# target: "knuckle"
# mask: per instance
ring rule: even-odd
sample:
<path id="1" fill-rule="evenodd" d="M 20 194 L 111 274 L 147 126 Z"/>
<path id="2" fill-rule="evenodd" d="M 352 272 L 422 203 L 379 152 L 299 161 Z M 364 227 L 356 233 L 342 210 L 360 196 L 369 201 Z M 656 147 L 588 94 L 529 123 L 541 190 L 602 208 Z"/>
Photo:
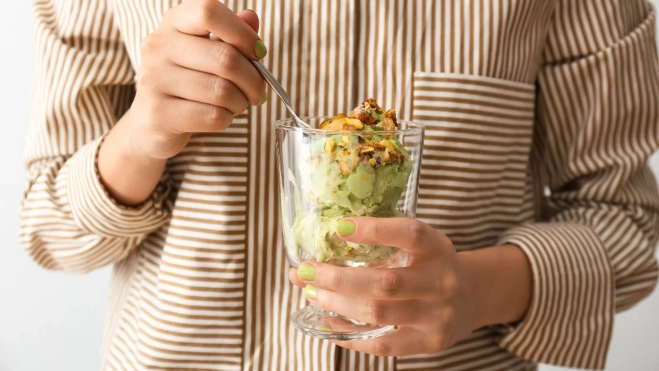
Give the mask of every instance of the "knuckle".
<path id="1" fill-rule="evenodd" d="M 381 303 L 377 301 L 368 301 L 364 306 L 364 315 L 368 323 L 379 325 L 385 323 L 386 319 L 385 307 Z"/>
<path id="2" fill-rule="evenodd" d="M 143 56 L 147 56 L 155 53 L 159 48 L 159 45 L 156 34 L 149 34 L 141 41 L 140 46 L 140 51 L 142 55 Z"/>
<path id="3" fill-rule="evenodd" d="M 219 77 L 213 77 L 213 97 L 215 103 L 221 103 L 225 102 L 229 99 L 230 95 L 229 88 L 225 80 Z"/>
<path id="4" fill-rule="evenodd" d="M 455 296 L 458 290 L 458 280 L 454 274 L 445 274 L 440 281 L 440 290 L 442 297 L 446 300 L 452 300 Z"/>
<path id="5" fill-rule="evenodd" d="M 208 23 L 214 16 L 218 2 L 217 0 L 196 0 L 196 7 L 198 11 L 198 19 L 204 22 Z"/>
<path id="6" fill-rule="evenodd" d="M 378 341 L 373 344 L 371 353 L 374 355 L 379 356 L 387 356 L 391 354 L 392 349 L 391 345 L 385 342 L 381 341 Z"/>
<path id="7" fill-rule="evenodd" d="M 435 353 L 445 349 L 445 342 L 443 337 L 439 336 L 434 336 L 432 337 L 425 341 L 426 354 Z"/>
<path id="8" fill-rule="evenodd" d="M 452 307 L 446 307 L 441 311 L 439 317 L 441 325 L 442 324 L 446 325 L 450 324 L 454 321 L 456 316 L 455 311 Z"/>
<path id="9" fill-rule="evenodd" d="M 141 68 L 138 74 L 136 83 L 139 89 L 140 88 L 152 88 L 156 85 L 157 80 L 154 73 L 149 70 L 150 69 Z"/>
<path id="10" fill-rule="evenodd" d="M 346 275 L 338 273 L 334 270 L 329 270 L 323 274 L 327 277 L 328 283 L 331 289 L 335 291 L 341 291 L 346 285 Z"/>
<path id="11" fill-rule="evenodd" d="M 394 271 L 387 270 L 387 271 L 382 272 L 376 280 L 373 288 L 374 292 L 373 293 L 375 297 L 391 297 L 396 295 L 399 291 L 402 285 L 402 278 L 400 274 Z"/>
<path id="12" fill-rule="evenodd" d="M 228 118 L 228 116 L 225 109 L 216 106 L 212 106 L 209 116 L 208 121 L 209 121 L 210 131 L 220 131 L 225 130 L 229 126 L 231 122 Z"/>
<path id="13" fill-rule="evenodd" d="M 382 228 L 378 222 L 378 220 L 372 220 L 372 222 L 367 223 L 359 225 L 361 229 L 365 226 L 366 226 L 364 235 L 367 236 L 381 236 Z"/>
<path id="14" fill-rule="evenodd" d="M 424 242 L 424 235 L 426 231 L 424 224 L 423 223 L 413 220 L 408 224 L 408 238 L 410 242 L 414 245 L 420 244 Z"/>
<path id="15" fill-rule="evenodd" d="M 223 43 L 218 43 L 220 46 L 217 51 L 218 54 L 216 58 L 217 62 L 219 66 L 228 73 L 234 72 L 238 66 L 238 51 L 233 47 L 227 44 Z"/>

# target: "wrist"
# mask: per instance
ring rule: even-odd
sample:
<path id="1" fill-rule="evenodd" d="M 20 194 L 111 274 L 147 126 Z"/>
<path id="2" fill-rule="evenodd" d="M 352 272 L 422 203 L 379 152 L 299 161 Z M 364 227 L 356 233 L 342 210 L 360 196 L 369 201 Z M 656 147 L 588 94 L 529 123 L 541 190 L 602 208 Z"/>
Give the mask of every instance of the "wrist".
<path id="1" fill-rule="evenodd" d="M 148 156 L 139 146 L 138 142 L 142 135 L 134 132 L 129 122 L 128 112 L 113 128 L 107 135 L 99 150 L 97 166 L 102 183 L 115 200 L 122 204 L 129 206 L 139 205 L 149 197 L 162 177 L 166 164 L 167 159 L 159 159 Z"/>
<path id="2" fill-rule="evenodd" d="M 151 133 L 145 133 L 143 128 L 134 122 L 140 114 L 135 115 L 131 107 L 126 113 L 118 122 L 112 130 L 109 135 L 116 135 L 121 143 L 120 149 L 122 157 L 135 161 L 144 166 L 164 166 L 168 158 L 154 156 L 154 152 L 149 150 L 149 141 L 145 139 L 155 136 Z"/>
<path id="3" fill-rule="evenodd" d="M 524 253 L 519 247 L 512 245 L 505 245 L 488 248 L 457 253 L 465 295 L 464 299 L 467 307 L 467 312 L 475 329 L 485 326 L 499 324 L 516 322 L 523 319 L 530 303 L 532 287 L 532 275 L 530 265 Z"/>

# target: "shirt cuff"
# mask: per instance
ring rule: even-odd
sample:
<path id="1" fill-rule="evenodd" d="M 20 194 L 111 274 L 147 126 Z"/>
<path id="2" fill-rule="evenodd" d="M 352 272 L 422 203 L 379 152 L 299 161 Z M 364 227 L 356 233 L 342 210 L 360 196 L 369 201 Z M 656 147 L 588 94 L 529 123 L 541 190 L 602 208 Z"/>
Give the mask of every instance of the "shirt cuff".
<path id="1" fill-rule="evenodd" d="M 532 267 L 533 281 L 533 294 L 526 317 L 519 323 L 508 328 L 499 342 L 501 347 L 522 358 L 537 362 L 567 367 L 594 369 L 604 369 L 612 331 L 614 312 L 614 275 L 606 250 L 596 233 L 587 226 L 575 223 L 539 223 L 516 227 L 505 233 L 500 240 L 500 244 L 512 244 L 520 247 L 526 254 Z"/>
<path id="2" fill-rule="evenodd" d="M 162 177 L 155 190 L 146 201 L 136 207 L 129 207 L 119 204 L 109 193 L 101 181 L 97 163 L 99 149 L 105 137 L 102 137 L 80 148 L 67 162 L 69 170 L 67 174 L 67 193 L 72 214 L 78 226 L 84 230 L 99 236 L 108 237 L 142 237 L 154 231 L 164 224 L 168 219 L 171 207 L 167 204 L 167 197 L 173 187 L 166 173 Z"/>

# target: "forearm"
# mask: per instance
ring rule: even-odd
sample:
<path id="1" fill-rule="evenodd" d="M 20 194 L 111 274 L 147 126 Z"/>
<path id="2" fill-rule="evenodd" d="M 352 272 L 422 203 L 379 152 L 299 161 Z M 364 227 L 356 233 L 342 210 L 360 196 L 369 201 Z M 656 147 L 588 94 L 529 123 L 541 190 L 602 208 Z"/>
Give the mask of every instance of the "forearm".
<path id="1" fill-rule="evenodd" d="M 109 192 L 118 202 L 128 206 L 138 205 L 146 200 L 151 194 L 157 185 L 165 168 L 166 160 L 151 158 L 137 150 L 139 135 L 132 131 L 128 123 L 130 119 L 130 110 L 114 127 L 108 134 L 100 148 L 98 158 L 98 167 L 101 180 Z"/>
<path id="2" fill-rule="evenodd" d="M 463 275 L 462 279 L 467 297 L 465 299 L 469 306 L 472 318 L 477 327 L 498 324 L 515 322 L 524 318 L 530 303 L 532 292 L 532 271 L 528 260 L 524 252 L 514 244 L 494 247 L 469 251 L 459 252 L 458 257 Z"/>

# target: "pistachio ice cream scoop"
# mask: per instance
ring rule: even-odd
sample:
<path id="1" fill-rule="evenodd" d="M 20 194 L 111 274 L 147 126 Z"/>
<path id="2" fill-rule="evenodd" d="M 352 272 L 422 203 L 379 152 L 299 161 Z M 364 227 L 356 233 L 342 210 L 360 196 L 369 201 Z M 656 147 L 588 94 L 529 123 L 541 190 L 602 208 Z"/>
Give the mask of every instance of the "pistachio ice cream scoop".
<path id="1" fill-rule="evenodd" d="M 351 216 L 368 216 L 381 217 L 404 216 L 397 209 L 397 205 L 406 187 L 413 168 L 409 153 L 394 135 L 397 125 L 395 110 L 384 112 L 372 98 L 353 110 L 349 116 L 340 114 L 323 122 L 319 128 L 327 131 L 327 135 L 312 138 L 309 144 L 309 156 L 298 159 L 299 173 L 304 175 L 300 185 L 302 196 L 314 205 L 315 210 L 298 214 L 291 228 L 291 234 L 297 246 L 308 251 L 316 260 L 323 262 L 342 260 L 364 263 L 370 263 L 385 259 L 395 253 L 395 249 L 388 246 L 354 244 L 343 241 L 336 233 L 337 224 L 341 219 Z"/>

